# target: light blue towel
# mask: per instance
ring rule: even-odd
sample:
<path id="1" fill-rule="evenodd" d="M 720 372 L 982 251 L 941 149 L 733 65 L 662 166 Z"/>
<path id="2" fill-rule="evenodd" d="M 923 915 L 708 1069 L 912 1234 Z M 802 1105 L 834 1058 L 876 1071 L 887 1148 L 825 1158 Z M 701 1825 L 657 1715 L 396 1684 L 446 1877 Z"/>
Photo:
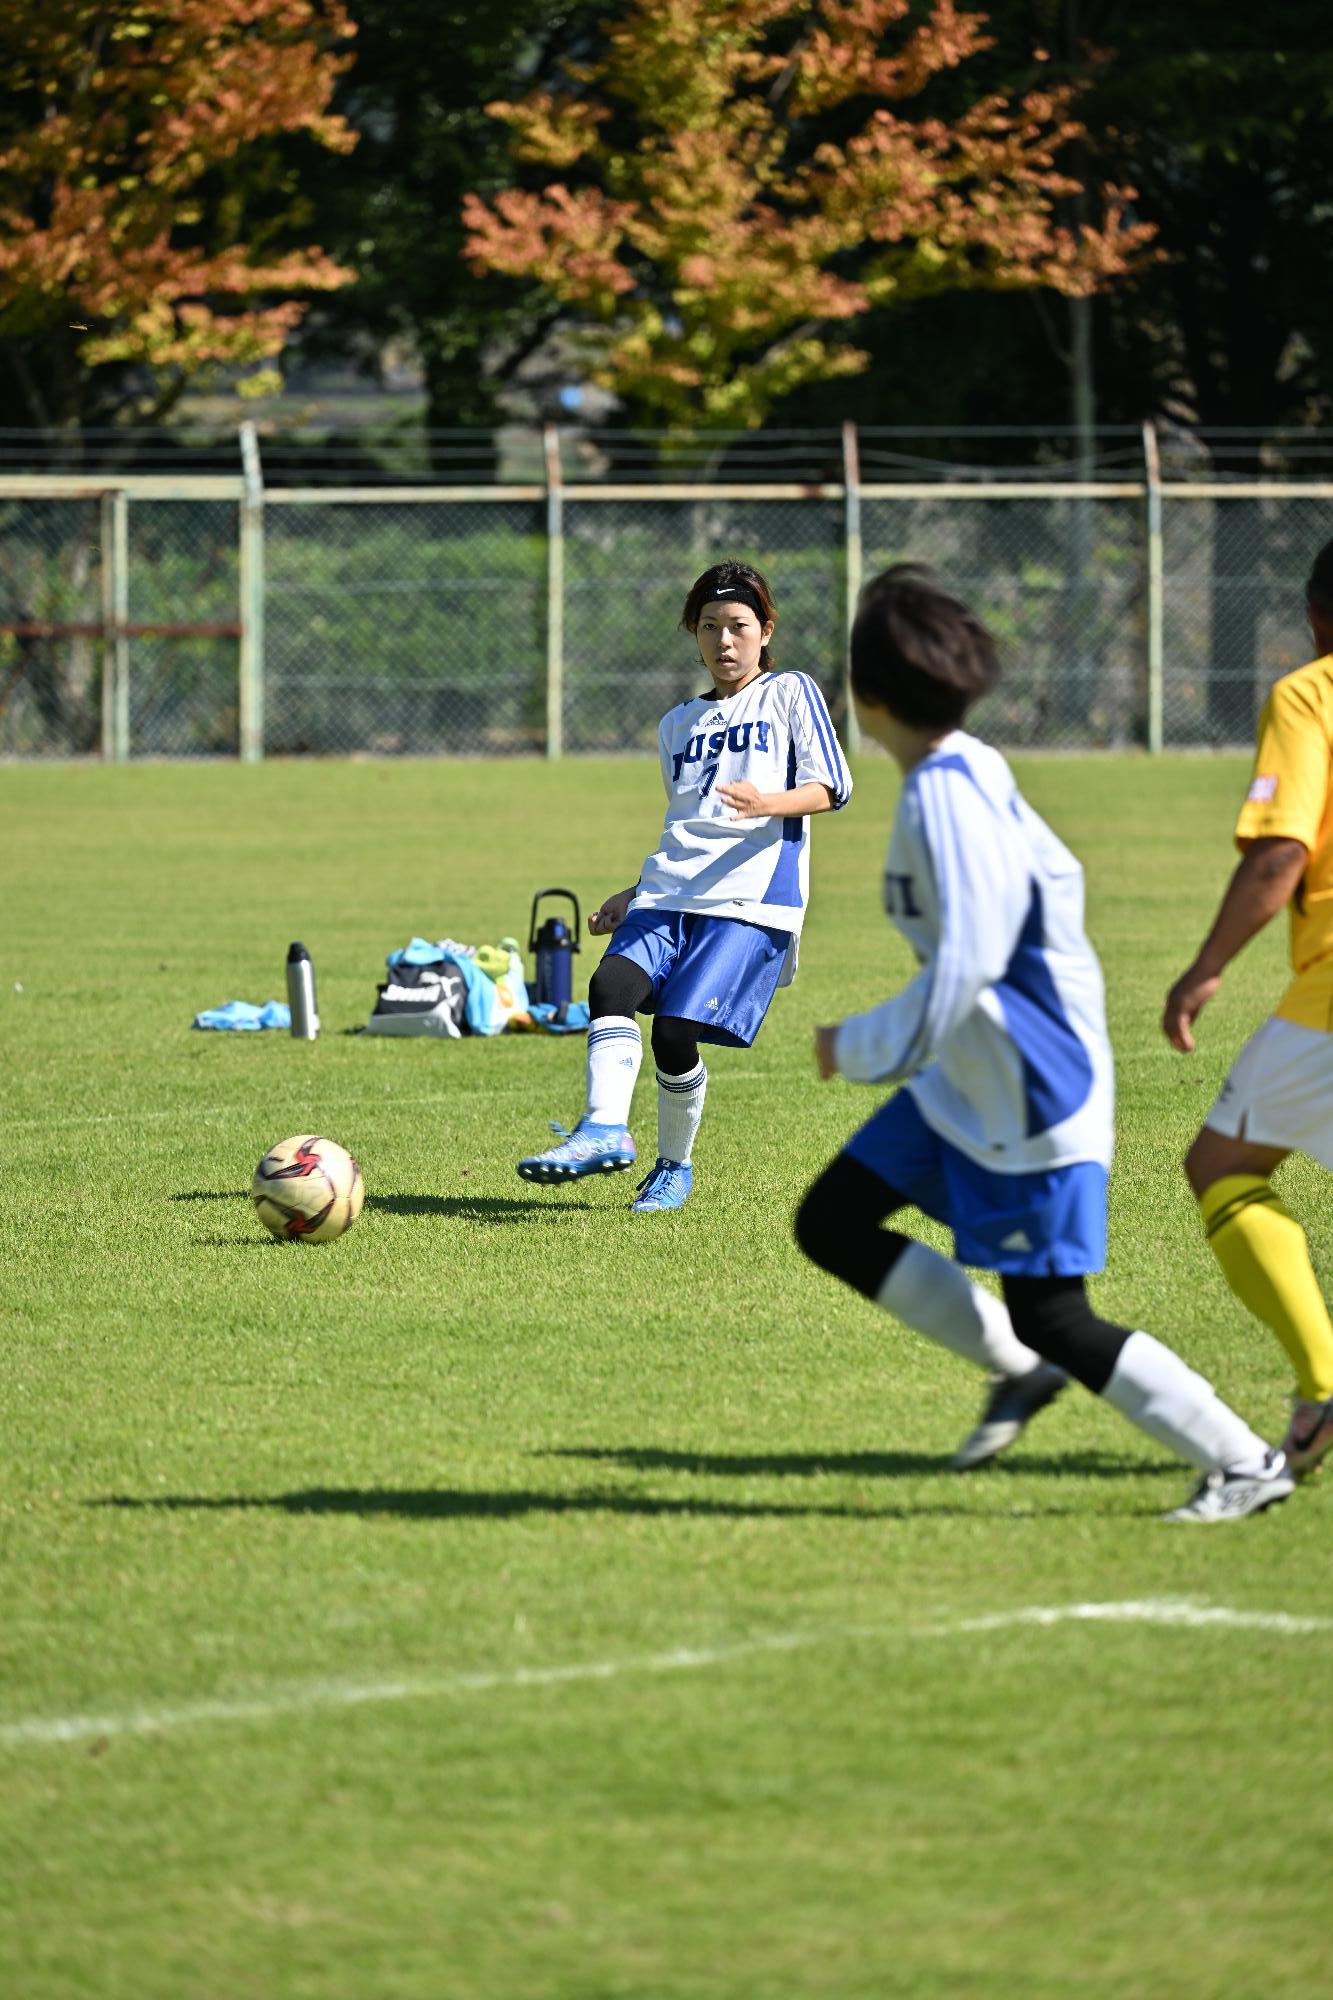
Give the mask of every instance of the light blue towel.
<path id="1" fill-rule="evenodd" d="M 420 967 L 438 962 L 444 954 L 440 943 L 433 943 L 415 935 L 407 946 L 396 950 L 387 955 L 386 963 L 391 968 L 403 963 Z M 459 957 L 465 956 L 460 952 Z"/>
<path id="2" fill-rule="evenodd" d="M 487 1036 L 500 1034 L 506 1026 L 508 1015 L 500 1000 L 495 983 L 460 945 L 451 950 L 452 939 L 433 943 L 415 936 L 407 946 L 390 952 L 385 961 L 390 970 L 401 964 L 423 966 L 435 964 L 447 957 L 456 965 L 466 987 L 465 1017 L 468 1030 L 474 1035 Z"/>
<path id="3" fill-rule="evenodd" d="M 590 1024 L 588 1003 L 581 1001 L 570 1001 L 566 1006 L 563 1019 L 557 1019 L 560 1009 L 549 1003 L 531 1003 L 528 1010 L 536 1030 L 553 1034 L 576 1033 L 586 1033 Z"/>
<path id="4" fill-rule="evenodd" d="M 254 1031 L 266 1029 L 291 1029 L 290 1010 L 286 1004 L 271 1000 L 260 1006 L 239 1001 L 230 1001 L 218 1007 L 201 1011 L 194 1019 L 192 1025 L 195 1029 L 236 1031 Z"/>

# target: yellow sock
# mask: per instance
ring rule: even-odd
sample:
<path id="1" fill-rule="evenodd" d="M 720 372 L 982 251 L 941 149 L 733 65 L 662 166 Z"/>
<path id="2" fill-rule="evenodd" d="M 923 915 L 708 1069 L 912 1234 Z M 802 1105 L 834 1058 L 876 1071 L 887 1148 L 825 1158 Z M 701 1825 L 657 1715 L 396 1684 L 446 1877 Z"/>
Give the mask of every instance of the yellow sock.
<path id="1" fill-rule="evenodd" d="M 1301 1396 L 1314 1401 L 1333 1396 L 1333 1325 L 1311 1265 L 1303 1227 L 1285 1208 L 1266 1177 L 1242 1174 L 1223 1177 L 1207 1188 L 1199 1199 L 1206 1235 L 1232 1290 L 1251 1312 L 1275 1332 L 1294 1364 Z"/>

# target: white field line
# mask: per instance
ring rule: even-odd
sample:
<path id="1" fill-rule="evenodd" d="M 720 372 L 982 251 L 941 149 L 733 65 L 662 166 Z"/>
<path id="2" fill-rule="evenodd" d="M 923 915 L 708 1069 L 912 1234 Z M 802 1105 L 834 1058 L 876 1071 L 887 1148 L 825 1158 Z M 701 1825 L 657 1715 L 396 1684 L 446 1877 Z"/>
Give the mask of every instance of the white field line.
<path id="1" fill-rule="evenodd" d="M 977 1633 L 1024 1625 L 1047 1626 L 1069 1622 L 1145 1623 L 1194 1629 L 1213 1627 L 1254 1630 L 1293 1636 L 1304 1636 L 1333 1631 L 1333 1617 L 1276 1612 L 1244 1611 L 1222 1606 L 1209 1606 L 1186 1600 L 1144 1600 L 1026 1608 L 954 1621 L 945 1626 L 919 1629 L 922 1636 Z"/>
<path id="2" fill-rule="evenodd" d="M 281 1685 L 247 1698 L 205 1700 L 94 1715 L 36 1716 L 0 1722 L 0 1747 L 73 1743 L 122 1736 L 157 1734 L 198 1724 L 261 1721 L 286 1714 L 615 1679 L 622 1676 L 697 1671 L 748 1658 L 865 1641 L 943 1639 L 1024 1626 L 1051 1627 L 1063 1623 L 1098 1622 L 1253 1631 L 1283 1637 L 1333 1634 L 1333 1618 L 1237 1609 L 1182 1600 L 1151 1600 L 1024 1607 L 972 1618 L 918 1626 L 888 1625 L 772 1633 L 713 1648 L 678 1648 L 659 1653 L 562 1665 L 358 1681 L 328 1680 Z"/>

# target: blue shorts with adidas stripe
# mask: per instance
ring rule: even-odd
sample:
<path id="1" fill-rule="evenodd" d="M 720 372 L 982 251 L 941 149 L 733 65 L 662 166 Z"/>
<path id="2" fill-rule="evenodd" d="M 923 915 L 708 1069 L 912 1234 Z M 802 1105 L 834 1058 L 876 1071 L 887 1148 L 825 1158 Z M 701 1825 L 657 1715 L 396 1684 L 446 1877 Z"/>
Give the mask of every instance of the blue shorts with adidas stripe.
<path id="1" fill-rule="evenodd" d="M 1003 1174 L 985 1168 L 942 1138 L 926 1123 L 908 1089 L 901 1089 L 854 1134 L 844 1151 L 921 1210 L 953 1231 L 958 1262 L 1008 1275 L 1076 1277 L 1099 1272 L 1105 1265 L 1107 1224 L 1107 1171 L 1097 1162 L 1081 1162 L 1042 1172 Z"/>
<path id="2" fill-rule="evenodd" d="M 605 955 L 621 955 L 642 968 L 653 983 L 652 1011 L 699 1024 L 699 1041 L 748 1047 L 755 1039 L 778 984 L 791 938 L 788 932 L 731 918 L 657 910 L 632 911 L 613 933 Z"/>

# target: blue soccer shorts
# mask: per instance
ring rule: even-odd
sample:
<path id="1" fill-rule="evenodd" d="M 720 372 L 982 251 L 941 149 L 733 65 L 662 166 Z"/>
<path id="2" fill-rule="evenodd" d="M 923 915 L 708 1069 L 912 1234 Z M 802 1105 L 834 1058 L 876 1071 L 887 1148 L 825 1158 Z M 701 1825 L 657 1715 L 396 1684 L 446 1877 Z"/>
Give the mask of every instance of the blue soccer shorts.
<path id="1" fill-rule="evenodd" d="M 790 933 L 729 918 L 656 910 L 632 911 L 611 936 L 606 955 L 621 955 L 640 967 L 652 981 L 652 1008 L 647 1010 L 699 1024 L 699 1041 L 735 1046 L 750 1046 L 756 1037 L 780 979 L 790 941 Z"/>
<path id="2" fill-rule="evenodd" d="M 1001 1174 L 981 1166 L 928 1127 L 909 1089 L 901 1089 L 853 1135 L 843 1153 L 869 1169 L 918 1208 L 953 1231 L 958 1262 L 1003 1274 L 1039 1277 L 1075 1277 L 1097 1273 L 1105 1267 L 1107 1227 L 1107 1173 L 1098 1162 L 1081 1162 L 1041 1172 Z"/>

